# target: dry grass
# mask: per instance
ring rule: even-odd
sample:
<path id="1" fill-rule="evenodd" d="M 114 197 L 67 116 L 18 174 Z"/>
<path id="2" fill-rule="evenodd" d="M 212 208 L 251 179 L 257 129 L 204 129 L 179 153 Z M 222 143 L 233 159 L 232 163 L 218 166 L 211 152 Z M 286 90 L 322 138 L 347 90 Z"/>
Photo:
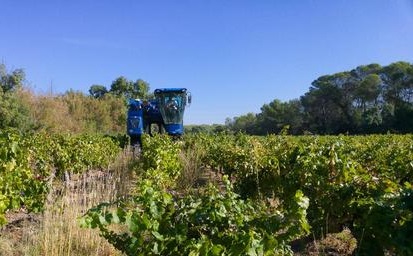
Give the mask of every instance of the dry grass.
<path id="1" fill-rule="evenodd" d="M 177 188 L 184 191 L 192 188 L 197 186 L 202 179 L 206 172 L 202 166 L 202 158 L 205 153 L 199 145 L 195 144 L 196 145 L 192 145 L 181 152 L 179 157 L 183 166 L 182 170 L 178 178 L 177 183 Z"/>
<path id="2" fill-rule="evenodd" d="M 13 250 L 13 246 L 10 241 L 11 240 L 1 237 L 0 238 L 0 255 L 12 255 Z"/>
<path id="3" fill-rule="evenodd" d="M 78 223 L 78 218 L 88 210 L 101 202 L 105 202 L 113 200 L 117 197 L 128 193 L 131 187 L 132 173 L 128 171 L 129 161 L 129 156 L 125 153 L 114 166 L 112 166 L 110 171 L 90 171 L 82 175 L 72 176 L 70 180 L 64 183 L 60 182 L 55 182 L 46 202 L 45 211 L 42 215 L 35 215 L 35 216 L 23 213 L 15 213 L 11 216 L 21 215 L 20 220 L 16 222 L 12 222 L 3 229 L 0 236 L 0 255 L 40 255 L 44 256 L 69 255 L 122 255 L 118 251 L 113 248 L 107 241 L 99 236 L 98 230 L 81 228 Z"/>
<path id="4" fill-rule="evenodd" d="M 311 255 L 309 256 L 316 255 L 353 255 L 357 246 L 357 241 L 354 237 L 349 229 L 345 228 L 342 232 L 339 233 L 327 234 L 327 236 L 319 241 L 314 241 L 307 246 L 305 255 Z"/>

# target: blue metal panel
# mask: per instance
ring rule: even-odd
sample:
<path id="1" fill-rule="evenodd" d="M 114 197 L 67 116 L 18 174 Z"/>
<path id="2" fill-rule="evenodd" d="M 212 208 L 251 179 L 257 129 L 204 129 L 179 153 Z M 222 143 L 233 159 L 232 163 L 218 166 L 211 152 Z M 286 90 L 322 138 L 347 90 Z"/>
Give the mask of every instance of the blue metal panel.
<path id="1" fill-rule="evenodd" d="M 127 125 L 127 133 L 130 135 L 142 135 L 143 133 L 143 121 L 142 116 L 128 116 Z"/>
<path id="2" fill-rule="evenodd" d="M 129 103 L 128 109 L 127 122 L 127 131 L 128 135 L 139 135 L 143 134 L 143 114 L 142 105 L 141 101 L 133 99 L 129 99 L 128 103 Z"/>
<path id="3" fill-rule="evenodd" d="M 182 135 L 184 131 L 184 129 L 183 124 L 164 124 L 166 132 L 170 135 Z"/>

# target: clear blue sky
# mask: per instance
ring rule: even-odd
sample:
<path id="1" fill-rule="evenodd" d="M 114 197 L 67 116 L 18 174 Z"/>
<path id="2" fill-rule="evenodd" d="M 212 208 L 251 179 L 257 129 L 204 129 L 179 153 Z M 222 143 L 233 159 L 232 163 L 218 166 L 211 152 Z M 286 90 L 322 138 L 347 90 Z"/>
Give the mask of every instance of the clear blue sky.
<path id="1" fill-rule="evenodd" d="M 86 93 L 92 84 L 100 84 L 109 87 L 113 80 L 122 75 L 132 80 L 140 78 L 150 83 L 151 89 L 167 87 L 187 87 L 193 94 L 193 103 L 187 111 L 184 120 L 185 124 L 201 124 L 224 123 L 226 118 L 230 118 L 251 112 L 259 113 L 262 105 L 276 99 L 286 101 L 299 97 L 308 91 L 312 81 L 322 75 L 353 69 L 357 66 L 373 63 L 385 65 L 398 61 L 413 62 L 413 0 L 293 0 L 289 1 L 265 0 L 193 0 L 101 1 L 81 0 L 60 1 L 0 0 L 0 59 L 10 69 L 21 68 L 25 70 L 29 85 L 37 92 L 44 93 L 50 91 L 51 83 L 54 93 L 62 93 L 71 88 Z"/>

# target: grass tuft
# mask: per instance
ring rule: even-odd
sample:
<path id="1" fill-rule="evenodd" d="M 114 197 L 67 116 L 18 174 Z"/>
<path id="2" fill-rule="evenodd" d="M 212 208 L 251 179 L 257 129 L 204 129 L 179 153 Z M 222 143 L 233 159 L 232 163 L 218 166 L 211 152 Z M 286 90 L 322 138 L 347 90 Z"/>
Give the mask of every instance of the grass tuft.
<path id="1" fill-rule="evenodd" d="M 44 213 L 35 215 L 20 212 L 11 213 L 17 220 L 9 223 L 0 233 L 0 256 L 7 255 L 31 255 L 35 256 L 77 255 L 81 256 L 98 255 L 122 255 L 103 238 L 99 236 L 98 230 L 81 228 L 78 222 L 78 218 L 91 208 L 102 202 L 112 201 L 118 197 L 127 194 L 131 186 L 130 182 L 132 173 L 128 169 L 130 158 L 129 153 L 125 153 L 107 170 L 92 170 L 80 175 L 71 175 L 70 179 L 64 182 L 54 181 L 46 202 Z"/>

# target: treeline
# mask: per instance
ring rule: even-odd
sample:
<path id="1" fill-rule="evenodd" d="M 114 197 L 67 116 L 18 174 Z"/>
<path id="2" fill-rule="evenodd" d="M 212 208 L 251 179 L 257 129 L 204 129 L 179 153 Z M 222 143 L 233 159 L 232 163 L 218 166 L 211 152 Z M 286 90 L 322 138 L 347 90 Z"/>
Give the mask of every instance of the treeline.
<path id="1" fill-rule="evenodd" d="M 358 134 L 384 133 L 388 132 L 403 133 L 413 133 L 413 64 L 405 62 L 396 62 L 384 67 L 378 64 L 372 64 L 364 66 L 359 66 L 352 70 L 329 75 L 322 76 L 313 81 L 308 92 L 299 98 L 285 102 L 276 99 L 268 104 L 264 104 L 261 108 L 261 112 L 257 114 L 251 113 L 236 117 L 227 119 L 224 128 L 233 132 L 241 132 L 258 135 L 275 134 L 286 132 L 290 134 L 304 134 L 308 133 L 321 134 L 337 134 L 341 133 Z"/>
<path id="2" fill-rule="evenodd" d="M 15 128 L 23 132 L 32 132 L 45 131 L 51 133 L 70 133 L 74 134 L 85 133 L 103 133 L 108 134 L 125 133 L 126 121 L 126 111 L 127 107 L 126 102 L 126 97 L 144 98 L 149 97 L 149 84 L 142 80 L 132 81 L 122 76 L 114 80 L 108 89 L 102 85 L 92 85 L 89 91 L 89 95 L 76 91 L 71 90 L 59 95 L 37 95 L 25 86 L 25 72 L 21 69 L 16 69 L 9 72 L 4 64 L 0 64 L 0 130 L 7 128 Z"/>
<path id="3" fill-rule="evenodd" d="M 186 132 L 191 133 L 204 132 L 213 133 L 225 131 L 260 135 L 285 133 L 294 134 L 337 134 L 341 133 L 358 134 L 384 133 L 388 132 L 399 133 L 413 133 L 413 64 L 406 62 L 396 62 L 386 66 L 375 64 L 359 66 L 352 70 L 319 77 L 311 85 L 308 92 L 299 98 L 285 102 L 276 99 L 262 106 L 260 114 L 250 113 L 232 118 L 227 118 L 224 125 L 186 126 Z M 108 88 L 103 85 L 92 85 L 89 90 L 89 95 L 71 90 L 61 95 L 36 95 L 24 86 L 25 74 L 21 68 L 8 72 L 4 64 L 0 64 L 0 128 L 15 127 L 23 131 L 33 131 L 44 130 L 48 132 L 92 133 L 124 133 L 126 120 L 126 99 L 131 97 L 144 99 L 151 97 L 148 83 L 140 79 L 133 81 L 122 76 L 115 79 Z"/>

